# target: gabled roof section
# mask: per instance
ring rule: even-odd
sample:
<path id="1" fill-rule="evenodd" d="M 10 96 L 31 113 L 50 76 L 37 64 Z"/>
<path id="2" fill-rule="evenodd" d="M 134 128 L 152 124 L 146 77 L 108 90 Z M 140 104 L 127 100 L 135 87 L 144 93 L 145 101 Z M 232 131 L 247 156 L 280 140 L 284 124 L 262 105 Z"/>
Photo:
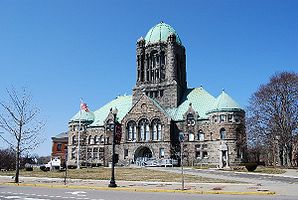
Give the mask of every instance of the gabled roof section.
<path id="1" fill-rule="evenodd" d="M 104 122 L 110 112 L 110 109 L 113 108 L 117 108 L 118 112 L 117 115 L 118 121 L 121 121 L 131 108 L 132 106 L 132 96 L 128 96 L 124 95 L 126 96 L 119 96 L 117 97 L 113 100 L 100 108 L 94 112 L 95 118 L 94 122 L 89 126 L 103 126 L 104 124 Z"/>
<path id="2" fill-rule="evenodd" d="M 173 120 L 178 121 L 184 120 L 183 119 L 183 115 L 188 111 L 190 103 L 191 103 L 192 107 L 198 114 L 198 119 L 204 119 L 208 118 L 206 114 L 210 109 L 212 109 L 216 99 L 204 89 L 202 88 L 204 87 L 198 87 L 200 88 L 188 89 L 186 91 L 182 99 L 182 103 L 178 106 L 178 108 L 167 109 L 167 113 L 171 116 Z"/>
<path id="3" fill-rule="evenodd" d="M 158 109 L 159 107 L 159 110 L 167 116 L 167 117 L 172 118 L 171 115 L 169 115 L 167 111 L 154 99 L 147 96 L 153 103 Z"/>
<path id="4" fill-rule="evenodd" d="M 221 112 L 238 111 L 244 111 L 237 102 L 224 91 L 222 91 L 222 92 L 217 98 L 213 106 L 213 108 L 208 111 L 208 113 L 217 112 Z"/>

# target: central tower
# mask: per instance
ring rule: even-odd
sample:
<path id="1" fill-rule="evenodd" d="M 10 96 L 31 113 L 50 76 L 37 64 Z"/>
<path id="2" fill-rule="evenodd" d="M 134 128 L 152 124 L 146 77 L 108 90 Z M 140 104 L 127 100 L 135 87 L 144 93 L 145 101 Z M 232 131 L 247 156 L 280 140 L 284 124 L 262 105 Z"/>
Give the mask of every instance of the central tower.
<path id="1" fill-rule="evenodd" d="M 143 93 L 159 102 L 164 108 L 170 108 L 177 107 L 179 104 L 182 96 L 187 87 L 186 74 L 186 58 L 185 49 L 176 31 L 169 25 L 161 22 L 150 29 L 144 38 L 141 37 L 137 42 L 136 51 L 137 78 L 135 86 L 133 90 L 133 105 L 140 98 Z"/>

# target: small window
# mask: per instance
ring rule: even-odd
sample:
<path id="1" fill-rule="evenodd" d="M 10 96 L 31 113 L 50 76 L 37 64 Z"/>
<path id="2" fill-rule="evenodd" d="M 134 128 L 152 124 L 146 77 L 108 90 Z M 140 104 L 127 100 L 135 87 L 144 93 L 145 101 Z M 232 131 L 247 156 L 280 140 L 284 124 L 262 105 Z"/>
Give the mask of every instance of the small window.
<path id="1" fill-rule="evenodd" d="M 230 113 L 228 116 L 228 122 L 232 122 L 232 117 L 233 117 Z"/>
<path id="2" fill-rule="evenodd" d="M 223 140 L 226 138 L 226 132 L 224 128 L 223 127 L 220 131 L 220 139 Z"/>
<path id="3" fill-rule="evenodd" d="M 239 115 L 235 115 L 234 118 L 235 122 L 240 122 L 240 118 Z"/>
<path id="4" fill-rule="evenodd" d="M 202 156 L 203 158 L 207 158 L 208 156 L 208 152 L 207 151 L 203 151 Z"/>
<path id="5" fill-rule="evenodd" d="M 57 145 L 57 151 L 62 151 L 62 145 L 63 144 L 59 143 Z"/>
<path id="6" fill-rule="evenodd" d="M 224 122 L 225 120 L 225 115 L 220 115 L 220 122 Z"/>
<path id="7" fill-rule="evenodd" d="M 100 137 L 100 143 L 104 143 L 104 136 L 102 134 Z"/>
<path id="8" fill-rule="evenodd" d="M 75 134 L 72 138 L 72 144 L 75 145 L 77 141 L 76 138 Z"/>
<path id="9" fill-rule="evenodd" d="M 207 149 L 208 145 L 206 144 L 202 144 L 202 148 L 205 149 Z"/>
<path id="10" fill-rule="evenodd" d="M 160 90 L 160 97 L 164 97 L 163 96 L 164 91 L 162 90 Z"/>
<path id="11" fill-rule="evenodd" d="M 160 148 L 159 155 L 160 153 L 160 158 L 164 158 L 165 154 L 164 148 Z"/>
<path id="12" fill-rule="evenodd" d="M 212 117 L 214 122 L 217 122 L 217 116 L 215 115 Z"/>
<path id="13" fill-rule="evenodd" d="M 196 151 L 196 157 L 197 159 L 201 158 L 201 151 Z"/>
<path id="14" fill-rule="evenodd" d="M 124 149 L 124 158 L 125 160 L 128 156 L 128 149 Z"/>
<path id="15" fill-rule="evenodd" d="M 200 141 L 204 141 L 205 139 L 205 134 L 200 130 L 198 134 L 198 140 Z"/>
<path id="16" fill-rule="evenodd" d="M 194 134 L 193 133 L 189 133 L 189 141 L 194 141 Z"/>
<path id="17" fill-rule="evenodd" d="M 201 149 L 201 145 L 199 144 L 197 145 L 195 145 L 196 150 L 200 150 Z"/>

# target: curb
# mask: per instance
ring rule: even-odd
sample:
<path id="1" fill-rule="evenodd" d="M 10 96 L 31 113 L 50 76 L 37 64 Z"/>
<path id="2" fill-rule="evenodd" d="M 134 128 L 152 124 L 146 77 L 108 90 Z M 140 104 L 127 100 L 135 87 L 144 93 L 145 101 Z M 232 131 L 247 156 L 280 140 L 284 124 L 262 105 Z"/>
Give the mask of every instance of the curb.
<path id="1" fill-rule="evenodd" d="M 177 193 L 198 194 L 213 194 L 234 195 L 274 195 L 277 193 L 268 191 L 268 192 L 263 191 L 257 192 L 246 192 L 226 191 L 207 191 L 189 190 L 185 190 L 163 189 L 154 189 L 134 188 L 125 188 L 121 187 L 113 188 L 106 187 L 86 186 L 82 186 L 62 185 L 53 185 L 45 184 L 25 183 L 18 183 L 20 184 L 14 183 L 0 183 L 0 185 L 17 186 L 25 186 L 38 187 L 57 188 L 78 189 L 91 189 L 95 190 L 114 191 L 118 191 L 139 192 L 147 192 L 168 193 Z"/>

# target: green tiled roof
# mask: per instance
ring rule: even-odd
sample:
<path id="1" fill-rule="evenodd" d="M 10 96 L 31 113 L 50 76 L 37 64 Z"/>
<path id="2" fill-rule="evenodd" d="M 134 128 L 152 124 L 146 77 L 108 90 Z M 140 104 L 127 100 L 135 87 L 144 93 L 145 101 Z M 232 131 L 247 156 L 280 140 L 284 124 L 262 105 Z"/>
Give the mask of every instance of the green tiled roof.
<path id="1" fill-rule="evenodd" d="M 182 44 L 181 40 L 180 40 L 179 36 L 173 28 L 169 25 L 165 23 L 161 22 L 150 29 L 146 35 L 145 38 L 146 45 L 154 43 L 162 42 L 166 42 L 168 38 L 171 34 L 175 34 L 176 36 L 176 41 L 178 44 Z"/>
<path id="2" fill-rule="evenodd" d="M 243 111 L 243 110 L 235 100 L 231 98 L 228 94 L 223 91 L 222 92 L 217 98 L 214 104 L 212 109 L 209 110 L 208 113 L 216 112 L 235 111 Z"/>
<path id="3" fill-rule="evenodd" d="M 207 117 L 206 112 L 212 108 L 216 100 L 215 97 L 214 97 L 201 87 L 200 88 L 188 89 L 182 99 L 182 103 L 176 108 L 171 109 L 167 109 L 168 114 L 172 117 L 173 120 L 178 121 L 183 120 L 183 116 L 187 111 L 191 102 L 192 108 L 198 113 L 199 117 L 199 119 L 206 119 Z"/>
<path id="4" fill-rule="evenodd" d="M 131 108 L 132 106 L 132 96 L 118 96 L 113 100 L 105 105 L 94 112 L 95 118 L 94 122 L 89 126 L 102 126 L 104 125 L 104 121 L 107 117 L 109 113 L 111 108 L 117 108 L 118 111 L 117 116 L 118 121 L 121 121 Z"/>
<path id="5" fill-rule="evenodd" d="M 93 122 L 94 120 L 94 116 L 93 112 L 89 111 L 89 112 L 84 111 L 86 110 L 82 110 L 80 111 L 73 116 L 70 120 L 70 122 L 79 122 L 81 120 L 83 122 Z"/>

